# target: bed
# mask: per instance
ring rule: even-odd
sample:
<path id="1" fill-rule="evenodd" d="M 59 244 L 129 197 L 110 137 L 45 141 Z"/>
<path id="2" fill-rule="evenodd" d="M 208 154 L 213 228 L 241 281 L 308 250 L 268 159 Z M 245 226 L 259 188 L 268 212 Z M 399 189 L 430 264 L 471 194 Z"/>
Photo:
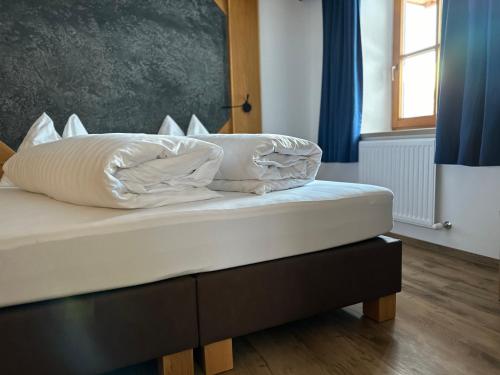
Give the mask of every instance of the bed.
<path id="1" fill-rule="evenodd" d="M 1 225 L 0 232 L 0 373 L 82 374 L 99 373 L 156 358 L 163 374 L 193 374 L 193 348 L 199 348 L 206 374 L 218 373 L 232 368 L 231 341 L 233 337 L 362 301 L 366 315 L 381 322 L 395 316 L 395 295 L 401 288 L 401 242 L 380 236 L 392 228 L 392 194 L 385 189 L 369 186 L 318 181 L 301 188 L 258 196 L 231 192 L 209 201 L 132 211 L 76 206 L 13 188 L 0 188 Z M 0 56 L 25 74 L 5 74 L 2 91 L 9 105 L 2 112 L 2 140 L 16 148 L 28 129 L 29 120 L 48 110 L 60 125 L 73 110 L 81 114 L 91 133 L 132 132 L 154 133 L 168 110 L 177 120 L 190 115 L 194 108 L 213 132 L 260 133 L 261 113 L 258 64 L 257 1 L 234 2 L 220 1 L 203 4 L 158 2 L 158 7 L 142 9 L 143 5 L 127 0 L 120 17 L 109 18 L 109 8 L 78 0 L 84 19 L 111 21 L 105 35 L 94 32 L 95 21 L 80 23 L 75 33 L 68 34 L 65 27 L 53 27 L 53 20 L 27 0 L 2 13 L 8 19 L 24 18 L 48 27 L 36 27 L 38 39 L 50 40 L 54 50 L 79 58 L 57 59 L 58 53 L 46 56 L 54 65 L 34 54 L 33 35 L 7 21 L 4 30 L 12 45 L 5 44 Z M 46 9 L 61 25 L 75 28 L 74 20 L 52 4 Z M 161 57 L 151 60 L 150 43 L 158 43 L 157 35 L 169 49 L 153 48 Z M 14 152 L 0 141 L 0 167 Z M 245 95 L 251 102 L 251 112 L 241 111 L 240 104 Z M 185 76 L 219 77 L 215 79 L 185 81 Z M 144 67 L 130 75 L 130 60 Z M 88 56 L 99 64 L 81 64 L 80 56 Z M 121 78 L 109 80 L 109 71 L 126 74 Z M 213 27 L 192 28 L 194 20 Z M 186 37 L 191 64 L 185 64 Z M 128 48 L 129 45 L 142 46 L 147 53 Z M 83 81 L 74 82 L 75 67 Z M 89 44 L 98 55 L 97 61 L 89 52 Z M 196 63 L 205 60 L 211 55 L 211 64 Z M 110 40 L 103 55 L 103 40 Z M 234 106 L 229 117 L 226 104 Z M 127 49 L 115 41 L 126 41 Z M 170 18 L 188 21 L 172 23 Z M 231 86 L 225 83 L 231 73 Z M 71 8 L 65 1 L 58 5 Z M 46 90 L 60 86 L 64 90 Z"/>
<path id="2" fill-rule="evenodd" d="M 399 241 L 379 236 L 392 228 L 392 195 L 388 190 L 373 186 L 317 181 L 303 187 L 260 196 L 240 193 L 224 193 L 218 199 L 140 210 L 119 210 L 72 205 L 14 188 L 0 188 L 0 204 L 4 221 L 0 229 L 0 328 L 2 335 L 0 373 L 37 371 L 43 373 L 99 373 L 158 357 L 163 373 L 192 373 L 192 348 L 199 347 L 206 374 L 218 373 L 232 368 L 231 338 L 329 310 L 365 301 L 365 314 L 380 321 L 395 317 L 395 294 L 401 289 L 401 247 Z"/>

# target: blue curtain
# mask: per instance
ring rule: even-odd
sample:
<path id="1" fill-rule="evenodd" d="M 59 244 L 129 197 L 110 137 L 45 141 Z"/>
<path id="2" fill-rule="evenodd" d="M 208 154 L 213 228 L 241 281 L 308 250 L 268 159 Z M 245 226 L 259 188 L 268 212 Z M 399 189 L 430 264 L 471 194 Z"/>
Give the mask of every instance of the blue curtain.
<path id="1" fill-rule="evenodd" d="M 358 146 L 360 134 L 362 107 L 362 90 L 363 86 L 362 59 L 359 12 L 359 0 L 323 0 L 323 68 L 322 91 L 319 132 L 319 144 L 323 151 L 323 162 L 358 162 Z"/>
<path id="2" fill-rule="evenodd" d="M 444 0 L 443 5 L 441 65 L 440 78 L 440 89 L 437 118 L 436 151 L 435 162 L 441 164 L 456 164 L 472 166 L 500 166 L 500 0 Z"/>

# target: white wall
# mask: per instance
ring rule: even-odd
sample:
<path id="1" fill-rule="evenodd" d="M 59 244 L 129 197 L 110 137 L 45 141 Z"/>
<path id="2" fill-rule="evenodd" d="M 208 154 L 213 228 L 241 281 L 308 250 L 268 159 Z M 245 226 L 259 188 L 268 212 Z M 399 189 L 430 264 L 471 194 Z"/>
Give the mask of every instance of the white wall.
<path id="1" fill-rule="evenodd" d="M 321 94 L 321 88 L 322 50 L 322 17 L 320 0 L 309 0 L 301 2 L 297 0 L 260 0 L 259 5 L 260 30 L 262 103 L 263 121 L 263 131 L 269 133 L 276 133 L 287 134 L 313 140 L 317 138 L 317 125 L 319 117 L 319 106 Z"/>
<path id="2" fill-rule="evenodd" d="M 263 109 L 263 128 L 265 132 L 287 134 L 317 141 L 321 91 L 322 47 L 322 15 L 321 0 L 260 0 L 261 69 Z M 404 224 L 396 223 L 394 232 L 423 240 L 496 258 L 500 256 L 500 168 L 472 168 L 457 166 L 439 166 L 438 171 L 437 214 L 439 220 L 449 220 L 454 224 L 451 231 L 438 231 Z M 391 130 L 390 108 L 391 98 L 392 10 L 393 0 L 361 0 L 362 37 L 364 60 L 364 80 L 363 133 Z M 324 179 L 353 182 L 358 182 L 358 167 L 357 163 L 343 164 L 323 164 L 319 177 Z"/>
<path id="3" fill-rule="evenodd" d="M 260 0 L 259 6 L 261 59 L 261 71 L 263 131 L 269 133 L 288 134 L 306 138 L 310 136 L 308 106 L 309 99 L 307 86 L 309 85 L 307 15 L 304 3 L 298 1 L 280 0 Z"/>

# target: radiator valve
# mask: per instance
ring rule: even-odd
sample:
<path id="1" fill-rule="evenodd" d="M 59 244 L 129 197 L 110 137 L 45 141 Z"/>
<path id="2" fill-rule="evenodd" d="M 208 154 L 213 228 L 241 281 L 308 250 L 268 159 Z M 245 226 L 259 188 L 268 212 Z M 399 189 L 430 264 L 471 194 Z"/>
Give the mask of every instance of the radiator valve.
<path id="1" fill-rule="evenodd" d="M 435 230 L 439 230 L 444 229 L 449 230 L 452 228 L 452 224 L 450 221 L 446 221 L 442 223 L 437 223 L 433 224 L 432 228 Z"/>

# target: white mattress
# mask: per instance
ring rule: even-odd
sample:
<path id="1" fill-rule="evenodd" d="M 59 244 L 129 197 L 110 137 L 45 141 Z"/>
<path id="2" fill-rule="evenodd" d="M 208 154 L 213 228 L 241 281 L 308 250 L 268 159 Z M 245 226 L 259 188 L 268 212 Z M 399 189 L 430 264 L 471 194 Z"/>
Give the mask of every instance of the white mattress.
<path id="1" fill-rule="evenodd" d="M 120 210 L 79 206 L 56 201 L 42 195 L 28 193 L 16 188 L 0 188 L 1 223 L 0 228 L 0 306 L 12 305 L 148 283 L 181 275 L 217 270 L 301 254 L 321 250 L 367 239 L 387 232 L 392 228 L 392 194 L 389 190 L 375 186 L 317 181 L 304 187 L 271 193 L 261 196 L 238 193 L 224 193 L 222 198 L 150 209 Z"/>

